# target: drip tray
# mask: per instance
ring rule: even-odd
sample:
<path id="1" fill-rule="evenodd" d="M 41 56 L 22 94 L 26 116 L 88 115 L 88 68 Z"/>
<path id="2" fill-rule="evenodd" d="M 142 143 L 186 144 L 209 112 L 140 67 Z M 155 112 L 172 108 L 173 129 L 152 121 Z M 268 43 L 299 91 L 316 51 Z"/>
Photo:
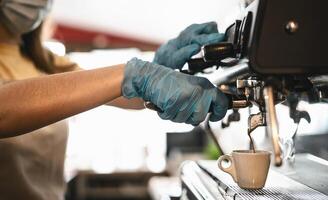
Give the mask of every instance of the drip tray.
<path id="1" fill-rule="evenodd" d="M 267 181 L 265 187 L 259 190 L 245 190 L 238 187 L 233 181 L 229 174 L 227 174 L 220 170 L 218 168 L 215 161 L 200 161 L 196 163 L 189 163 L 190 167 L 195 171 L 197 171 L 198 177 L 202 176 L 204 181 L 204 176 L 206 176 L 214 182 L 215 182 L 216 187 L 212 185 L 217 190 L 220 192 L 221 196 L 225 199 L 241 199 L 245 200 L 252 199 L 258 199 L 262 200 L 267 199 L 291 200 L 295 199 L 300 200 L 322 200 L 326 199 L 328 200 L 328 196 L 311 188 L 288 177 L 282 174 L 271 169 L 268 175 Z M 184 168 L 189 168 L 185 164 Z M 205 181 L 205 182 L 209 183 L 209 181 Z"/>

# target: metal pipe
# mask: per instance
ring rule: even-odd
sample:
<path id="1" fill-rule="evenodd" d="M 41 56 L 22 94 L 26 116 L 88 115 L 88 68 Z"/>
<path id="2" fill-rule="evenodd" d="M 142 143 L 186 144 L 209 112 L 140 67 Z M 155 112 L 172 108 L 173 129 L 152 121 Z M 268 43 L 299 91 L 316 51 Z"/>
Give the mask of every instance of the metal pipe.
<path id="1" fill-rule="evenodd" d="M 281 150 L 279 142 L 280 138 L 279 137 L 279 130 L 276 113 L 274 101 L 274 97 L 273 90 L 272 86 L 265 86 L 263 90 L 263 94 L 265 102 L 266 113 L 267 123 L 267 127 L 266 129 L 272 139 L 273 148 L 274 152 L 274 157 L 275 165 L 277 166 L 281 166 L 282 162 L 281 154 Z"/>
<path id="2" fill-rule="evenodd" d="M 239 64 L 232 67 L 228 67 L 223 70 L 219 70 L 213 73 L 209 78 L 212 83 L 216 85 L 218 85 L 230 83 L 235 81 L 239 78 L 243 77 L 249 74 L 249 66 L 248 62 L 243 62 Z"/>

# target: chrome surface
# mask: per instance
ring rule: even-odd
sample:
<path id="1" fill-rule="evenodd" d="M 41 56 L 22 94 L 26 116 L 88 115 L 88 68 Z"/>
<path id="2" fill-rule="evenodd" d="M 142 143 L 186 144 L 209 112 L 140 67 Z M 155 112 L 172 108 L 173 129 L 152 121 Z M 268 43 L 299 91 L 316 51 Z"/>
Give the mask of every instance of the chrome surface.
<path id="1" fill-rule="evenodd" d="M 225 69 L 222 71 L 218 70 L 218 71 L 213 73 L 214 77 L 213 75 L 214 78 L 209 78 L 212 83 L 216 85 L 219 85 L 233 82 L 237 80 L 238 78 L 243 77 L 249 73 L 249 64 L 246 62 L 241 62 L 241 63 L 232 67 L 229 67 Z"/>

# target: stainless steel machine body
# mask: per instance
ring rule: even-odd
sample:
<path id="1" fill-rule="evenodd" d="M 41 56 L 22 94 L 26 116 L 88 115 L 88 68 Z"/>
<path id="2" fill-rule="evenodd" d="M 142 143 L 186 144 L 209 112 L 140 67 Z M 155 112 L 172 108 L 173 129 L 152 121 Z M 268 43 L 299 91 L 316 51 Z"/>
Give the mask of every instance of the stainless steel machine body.
<path id="1" fill-rule="evenodd" d="M 283 141 L 279 136 L 279 127 L 275 108 L 276 104 L 282 103 L 288 106 L 290 110 L 290 116 L 297 125 L 302 118 L 310 123 L 311 119 L 308 113 L 297 108 L 299 101 L 304 100 L 311 103 L 326 102 L 328 90 L 328 81 L 324 81 L 328 72 L 328 61 L 325 57 L 328 40 L 328 27 L 319 22 L 324 19 L 328 19 L 328 14 L 325 10 L 328 4 L 325 0 L 310 1 L 302 0 L 277 0 L 273 1 L 267 0 L 255 0 L 246 8 L 243 19 L 237 19 L 226 31 L 226 41 L 216 44 L 207 45 L 202 48 L 202 58 L 189 61 L 189 73 L 196 73 L 213 64 L 222 70 L 211 75 L 211 81 L 227 94 L 231 101 L 230 108 L 237 110 L 244 107 L 257 106 L 261 112 L 249 115 L 248 134 L 260 126 L 265 126 L 268 134 L 271 138 L 274 155 L 274 164 L 279 167 L 283 162 L 283 158 L 292 157 L 292 152 L 283 152 L 283 146 L 292 145 L 292 138 Z"/>
<path id="2" fill-rule="evenodd" d="M 299 101 L 306 101 L 310 103 L 328 102 L 328 59 L 326 58 L 328 42 L 328 27 L 326 21 L 328 17 L 328 1 L 324 0 L 309 1 L 303 0 L 253 0 L 245 10 L 244 17 L 235 21 L 226 31 L 226 42 L 204 46 L 201 53 L 202 57 L 195 60 L 190 60 L 188 73 L 196 74 L 211 66 L 215 66 L 219 69 L 208 75 L 209 79 L 228 95 L 230 102 L 230 107 L 233 111 L 222 124 L 222 129 L 230 126 L 230 122 L 237 122 L 241 119 L 237 109 L 257 106 L 260 112 L 250 114 L 248 120 L 248 130 L 241 130 L 244 134 L 251 133 L 260 126 L 266 126 L 266 133 L 272 141 L 273 159 L 274 166 L 269 174 L 267 183 L 263 190 L 253 191 L 243 190 L 238 187 L 227 174 L 220 171 L 214 161 L 200 162 L 188 162 L 183 165 L 181 175 L 183 190 L 183 199 L 312 199 L 328 199 L 328 161 L 317 159 L 311 155 L 294 155 L 294 141 L 296 132 L 288 138 L 281 138 L 275 105 L 282 104 L 288 106 L 290 117 L 296 125 L 303 119 L 311 124 L 311 117 L 307 112 L 298 108 Z"/>

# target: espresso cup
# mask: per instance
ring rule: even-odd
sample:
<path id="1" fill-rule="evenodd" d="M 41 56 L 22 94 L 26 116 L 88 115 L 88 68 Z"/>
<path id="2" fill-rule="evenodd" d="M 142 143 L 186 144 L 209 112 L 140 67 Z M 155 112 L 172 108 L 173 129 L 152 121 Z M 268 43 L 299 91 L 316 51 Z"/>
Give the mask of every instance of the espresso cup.
<path id="1" fill-rule="evenodd" d="M 255 151 L 255 153 L 251 150 L 234 150 L 231 155 L 223 155 L 219 157 L 218 162 L 218 167 L 223 171 L 231 175 L 233 179 L 238 185 L 240 187 L 244 189 L 260 189 L 264 187 L 266 180 L 270 164 L 270 152 L 266 151 Z M 223 166 L 223 161 L 227 161 L 231 164 L 227 167 Z"/>

